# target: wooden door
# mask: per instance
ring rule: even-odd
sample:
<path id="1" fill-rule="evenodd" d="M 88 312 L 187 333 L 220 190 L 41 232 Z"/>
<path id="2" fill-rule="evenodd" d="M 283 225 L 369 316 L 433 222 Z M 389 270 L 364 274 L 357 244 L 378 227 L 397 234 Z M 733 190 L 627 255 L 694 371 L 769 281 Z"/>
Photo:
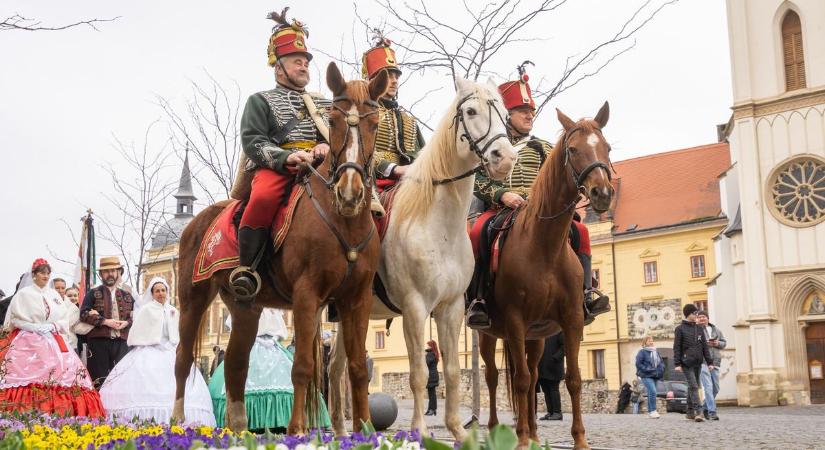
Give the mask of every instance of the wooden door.
<path id="1" fill-rule="evenodd" d="M 825 404 L 825 322 L 814 322 L 809 325 L 806 330 L 807 365 L 811 391 L 811 404 Z"/>

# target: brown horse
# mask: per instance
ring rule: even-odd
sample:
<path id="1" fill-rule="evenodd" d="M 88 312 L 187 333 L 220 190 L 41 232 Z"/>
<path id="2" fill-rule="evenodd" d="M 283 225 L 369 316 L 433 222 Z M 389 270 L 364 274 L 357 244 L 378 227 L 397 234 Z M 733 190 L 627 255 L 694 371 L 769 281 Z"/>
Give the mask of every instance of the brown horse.
<path id="1" fill-rule="evenodd" d="M 198 249 L 210 223 L 230 202 L 225 201 L 212 205 L 196 216 L 183 232 L 180 244 L 180 275 L 178 285 L 180 304 L 180 344 L 177 351 L 176 370 L 177 390 L 173 417 L 183 421 L 185 383 L 192 366 L 201 320 L 217 293 L 225 300 L 233 321 L 225 362 L 225 377 L 227 400 L 225 424 L 232 430 L 243 430 L 247 428 L 244 394 L 250 351 L 255 339 L 262 306 L 293 309 L 296 351 L 292 373 L 294 400 L 291 419 L 287 429 L 288 434 L 304 434 L 308 428 L 305 420 L 306 406 L 318 404 L 318 336 L 321 309 L 331 300 L 338 309 L 344 336 L 354 403 L 353 412 L 355 426 L 360 426 L 361 420 L 368 421 L 366 352 L 365 343 L 372 297 L 372 281 L 377 268 L 380 249 L 369 208 L 364 206 L 371 197 L 371 168 L 378 118 L 376 103 L 387 87 L 387 77 L 383 74 L 370 81 L 345 81 L 335 64 L 331 63 L 327 70 L 327 84 L 334 96 L 329 116 L 329 153 L 321 165 L 302 180 L 307 191 L 297 205 L 292 226 L 278 254 L 261 264 L 263 286 L 251 308 L 232 300 L 228 282 L 229 270 L 217 272 L 212 278 L 193 284 L 191 278 Z"/>
<path id="2" fill-rule="evenodd" d="M 557 109 L 558 117 L 564 129 L 551 156 L 543 166 L 531 189 L 531 195 L 526 206 L 516 219 L 502 252 L 496 277 L 494 298 L 487 300 L 492 327 L 480 333 L 480 351 L 486 365 L 485 376 L 490 394 L 490 428 L 498 423 L 495 404 L 498 373 L 495 364 L 496 338 L 503 338 L 510 381 L 510 395 L 517 418 L 516 430 L 521 445 L 526 445 L 530 439 L 538 441 L 536 425 L 535 385 L 538 377 L 537 368 L 544 346 L 543 338 L 563 331 L 567 366 L 566 384 L 572 400 L 573 420 L 571 431 L 577 448 L 589 448 L 582 421 L 580 400 L 581 378 L 578 363 L 579 346 L 583 331 L 583 272 L 579 261 L 568 243 L 568 233 L 575 207 L 582 193 L 588 197 L 594 210 L 600 212 L 608 210 L 613 194 L 610 172 L 609 145 L 600 131 L 608 122 L 609 108 L 607 101 L 593 120 L 585 119 L 574 122 Z"/>

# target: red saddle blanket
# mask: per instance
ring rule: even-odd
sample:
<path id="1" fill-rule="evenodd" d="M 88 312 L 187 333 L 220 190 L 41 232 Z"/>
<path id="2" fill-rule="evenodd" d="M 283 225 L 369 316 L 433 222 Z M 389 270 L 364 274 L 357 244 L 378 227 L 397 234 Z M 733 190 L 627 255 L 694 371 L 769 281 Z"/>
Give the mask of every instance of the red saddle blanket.
<path id="1" fill-rule="evenodd" d="M 480 215 L 468 230 L 475 258 L 489 261 L 489 269 L 491 273 L 496 273 L 498 268 L 500 252 L 503 244 L 503 239 L 506 235 L 506 231 L 515 219 L 514 212 L 502 212 L 490 209 Z M 503 228 L 496 228 L 500 226 Z"/>
<path id="2" fill-rule="evenodd" d="M 233 220 L 241 205 L 240 201 L 234 200 L 213 220 L 206 232 L 197 253 L 193 272 L 193 284 L 209 278 L 217 271 L 234 268 L 240 266 L 237 230 Z M 304 191 L 303 186 L 295 186 L 292 191 L 286 206 L 281 208 L 275 218 L 272 228 L 272 239 L 275 253 L 279 250 L 285 239 L 291 225 L 296 207 Z"/>

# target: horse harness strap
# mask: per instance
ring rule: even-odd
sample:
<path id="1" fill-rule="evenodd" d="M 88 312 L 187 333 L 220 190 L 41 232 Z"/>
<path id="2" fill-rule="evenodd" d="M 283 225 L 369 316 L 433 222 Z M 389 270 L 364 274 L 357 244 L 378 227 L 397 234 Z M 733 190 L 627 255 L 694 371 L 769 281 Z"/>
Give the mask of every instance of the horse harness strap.
<path id="1" fill-rule="evenodd" d="M 444 179 L 437 180 L 433 180 L 432 183 L 434 186 L 445 185 L 474 175 L 478 173 L 482 170 L 480 165 L 479 165 L 457 176 L 452 177 Z"/>

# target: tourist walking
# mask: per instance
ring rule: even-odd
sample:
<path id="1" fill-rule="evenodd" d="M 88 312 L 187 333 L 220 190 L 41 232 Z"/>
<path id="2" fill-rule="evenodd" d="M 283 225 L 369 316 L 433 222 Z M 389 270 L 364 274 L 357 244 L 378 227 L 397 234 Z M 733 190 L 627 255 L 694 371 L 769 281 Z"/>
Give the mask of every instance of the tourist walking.
<path id="1" fill-rule="evenodd" d="M 547 408 L 547 413 L 538 420 L 562 420 L 561 401 L 559 389 L 560 383 L 564 376 L 564 340 L 563 335 L 560 331 L 558 334 L 545 338 L 544 351 L 538 367 L 538 383 L 544 395 Z"/>
<path id="2" fill-rule="evenodd" d="M 37 258 L 31 266 L 32 285 L 25 285 L 25 279 L 20 282 L 19 289 L 11 300 L 4 325 L 9 334 L 0 340 L 0 398 L 0 409 L 25 412 L 37 410 L 46 413 L 73 416 L 103 417 L 104 410 L 99 396 L 85 367 L 68 343 L 68 331 L 71 318 L 64 301 L 56 291 L 47 286 L 52 269 L 46 260 Z"/>
<path id="3" fill-rule="evenodd" d="M 664 363 L 655 346 L 654 341 L 652 336 L 647 336 L 643 338 L 643 344 L 636 356 L 636 373 L 644 387 L 647 395 L 647 410 L 650 418 L 658 419 L 660 416 L 658 412 L 656 403 L 657 393 L 656 385 L 657 381 L 663 378 L 665 367 Z M 638 403 L 634 410 L 634 414 L 637 413 Z"/>
<path id="4" fill-rule="evenodd" d="M 428 370 L 428 380 L 426 385 L 428 393 L 428 408 L 424 415 L 431 416 L 435 416 L 437 413 L 437 401 L 436 392 L 439 382 L 439 378 L 437 365 L 440 359 L 440 355 L 437 344 L 433 339 L 427 342 L 427 348 L 425 351 L 425 358 Z"/>
<path id="5" fill-rule="evenodd" d="M 100 389 L 100 394 L 109 417 L 130 420 L 153 420 L 159 423 L 169 424 L 175 399 L 175 365 L 176 351 L 179 340 L 179 312 L 168 302 L 169 286 L 163 277 L 155 277 L 150 282 L 136 309 L 132 326 L 127 341 L 130 350 L 113 368 Z M 193 365 L 186 381 L 185 416 L 188 424 L 216 426 L 211 399 L 203 376 Z"/>
<path id="6" fill-rule="evenodd" d="M 112 369 L 128 352 L 127 342 L 130 328 L 132 324 L 132 317 L 134 302 L 132 295 L 125 290 L 117 287 L 117 283 L 123 272 L 123 268 L 117 256 L 101 258 L 98 272 L 103 284 L 89 290 L 86 294 L 80 309 L 80 317 L 82 321 L 95 327 L 87 333 L 87 345 L 89 353 L 87 360 L 87 366 L 96 385 L 101 386 Z"/>
<path id="7" fill-rule="evenodd" d="M 700 422 L 705 421 L 700 411 L 701 405 L 699 398 L 699 384 L 701 369 L 703 361 L 708 364 L 708 368 L 712 370 L 713 366 L 704 330 L 696 322 L 696 313 L 699 309 L 693 304 L 686 304 L 683 309 L 684 320 L 676 327 L 673 348 L 675 370 L 684 373 L 688 386 L 686 419 Z"/>
<path id="8" fill-rule="evenodd" d="M 707 364 L 702 364 L 701 375 L 701 382 L 705 395 L 705 401 L 703 411 L 705 419 L 714 420 L 719 420 L 715 399 L 719 391 L 719 368 L 721 364 L 721 350 L 726 347 L 726 340 L 720 330 L 715 326 L 709 322 L 707 312 L 702 310 L 697 312 L 697 322 L 704 330 L 707 341 L 712 362 L 712 371 Z"/>

